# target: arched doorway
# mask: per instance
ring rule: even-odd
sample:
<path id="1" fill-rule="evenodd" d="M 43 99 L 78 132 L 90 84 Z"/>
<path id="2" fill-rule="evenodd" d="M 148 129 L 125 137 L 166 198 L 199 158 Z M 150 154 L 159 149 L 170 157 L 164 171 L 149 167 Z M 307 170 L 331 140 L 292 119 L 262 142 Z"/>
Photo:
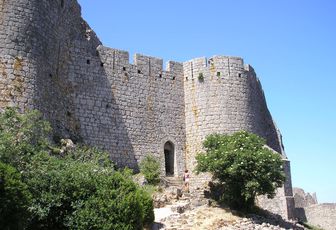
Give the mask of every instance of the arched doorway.
<path id="1" fill-rule="evenodd" d="M 165 168 L 166 176 L 174 176 L 174 144 L 169 141 L 167 142 L 166 142 L 164 146 L 165 164 Z"/>

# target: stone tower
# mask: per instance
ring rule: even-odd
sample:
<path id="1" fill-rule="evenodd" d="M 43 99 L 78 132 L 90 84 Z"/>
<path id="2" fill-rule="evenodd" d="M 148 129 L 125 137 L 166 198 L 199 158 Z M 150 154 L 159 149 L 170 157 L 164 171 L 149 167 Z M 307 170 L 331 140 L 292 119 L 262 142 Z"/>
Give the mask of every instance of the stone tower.
<path id="1" fill-rule="evenodd" d="M 259 201 L 262 206 L 278 213 L 287 218 L 292 216 L 292 192 L 289 165 L 282 146 L 281 135 L 276 127 L 268 110 L 260 82 L 251 66 L 244 64 L 242 58 L 221 56 L 194 59 L 183 63 L 169 61 L 164 70 L 162 59 L 138 54 L 134 54 L 133 63 L 129 62 L 129 53 L 125 51 L 104 47 L 91 29 L 81 17 L 81 9 L 76 0 L 0 0 L 0 108 L 17 105 L 22 111 L 31 108 L 39 109 L 51 123 L 54 131 L 54 139 L 68 138 L 104 149 L 109 152 L 113 161 L 120 167 L 127 166 L 137 170 L 138 163 L 146 154 L 155 154 L 161 161 L 162 175 L 173 176 L 181 176 L 185 168 L 193 169 L 195 165 L 195 154 L 202 149 L 202 142 L 209 133 L 230 133 L 240 130 L 246 130 L 257 134 L 265 138 L 269 147 L 283 156 L 287 178 L 285 186 L 279 189 L 277 197 L 271 201 L 261 197 Z M 196 180 L 206 179 L 206 175 Z"/>
<path id="2" fill-rule="evenodd" d="M 77 139 L 79 126 L 78 119 L 72 116 L 74 108 L 73 94 L 74 90 L 73 85 L 68 83 L 73 75 L 72 63 L 76 62 L 72 51 L 79 47 L 83 42 L 82 53 L 88 56 L 96 54 L 96 48 L 100 43 L 93 33 L 91 34 L 87 25 L 81 17 L 80 5 L 74 0 L 59 0 L 55 1 L 41 0 L 2 0 L 0 4 L 0 67 L 2 74 L 0 85 L 2 91 L 1 106 L 15 105 L 22 109 L 31 108 L 37 108 L 51 121 L 58 136 L 67 136 Z M 90 40 L 86 39 L 90 35 Z"/>
<path id="3" fill-rule="evenodd" d="M 267 107 L 265 97 L 259 80 L 256 76 L 254 69 L 249 65 L 245 65 L 242 59 L 238 57 L 217 56 L 208 59 L 204 58 L 199 58 L 183 63 L 184 77 L 185 109 L 186 133 L 186 156 L 187 168 L 192 169 L 196 166 L 195 154 L 202 151 L 202 143 L 207 135 L 214 133 L 221 133 L 230 134 L 237 131 L 244 130 L 254 133 L 266 139 L 267 145 L 274 151 L 282 155 L 285 171 L 287 176 L 287 180 L 283 188 L 279 189 L 275 199 L 269 200 L 264 197 L 260 197 L 258 201 L 263 206 L 283 216 L 293 217 L 293 198 L 290 174 L 290 166 L 284 151 L 281 135 L 274 122 Z M 199 177 L 193 183 L 202 183 Z M 206 174 L 201 177 L 209 180 Z"/>
<path id="4" fill-rule="evenodd" d="M 200 152 L 202 143 L 206 136 L 212 133 L 232 133 L 241 130 L 252 132 L 266 139 L 268 146 L 281 154 L 284 154 L 280 133 L 278 131 L 267 108 L 264 94 L 259 81 L 252 67 L 244 64 L 242 59 L 237 57 L 215 56 L 207 60 L 206 58 L 198 58 L 184 63 L 184 72 L 185 82 L 184 86 L 185 98 L 185 105 L 187 153 Z M 190 160 L 187 167 L 191 168 L 196 163 Z M 192 160 L 195 156 L 190 156 Z"/>

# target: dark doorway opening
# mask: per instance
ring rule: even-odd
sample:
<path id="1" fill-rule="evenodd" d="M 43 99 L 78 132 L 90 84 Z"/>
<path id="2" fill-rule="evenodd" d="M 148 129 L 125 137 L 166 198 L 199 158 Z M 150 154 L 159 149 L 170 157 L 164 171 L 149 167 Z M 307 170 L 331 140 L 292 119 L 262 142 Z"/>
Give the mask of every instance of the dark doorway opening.
<path id="1" fill-rule="evenodd" d="M 174 176 L 174 145 L 170 142 L 169 141 L 165 143 L 164 148 L 165 162 L 165 166 L 166 176 Z"/>

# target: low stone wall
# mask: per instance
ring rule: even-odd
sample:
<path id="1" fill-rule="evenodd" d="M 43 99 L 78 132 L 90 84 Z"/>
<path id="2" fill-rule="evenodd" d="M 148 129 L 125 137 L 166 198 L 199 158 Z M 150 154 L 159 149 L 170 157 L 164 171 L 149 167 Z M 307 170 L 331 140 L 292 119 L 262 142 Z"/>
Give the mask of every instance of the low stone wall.
<path id="1" fill-rule="evenodd" d="M 295 211 L 296 217 L 301 221 L 307 222 L 315 226 L 320 227 L 326 230 L 336 230 L 336 203 L 326 203 L 322 204 L 318 204 L 307 207 L 301 208 L 296 208 Z"/>

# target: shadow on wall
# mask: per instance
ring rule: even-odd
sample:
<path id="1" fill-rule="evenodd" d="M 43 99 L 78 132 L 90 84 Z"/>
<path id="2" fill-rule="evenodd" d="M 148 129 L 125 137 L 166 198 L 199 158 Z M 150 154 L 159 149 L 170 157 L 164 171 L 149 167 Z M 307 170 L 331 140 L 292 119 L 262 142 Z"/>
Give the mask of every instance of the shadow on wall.
<path id="1" fill-rule="evenodd" d="M 120 80 L 115 77 L 115 70 L 110 66 L 104 66 L 100 56 L 96 49 L 92 49 L 85 53 L 81 50 L 86 49 L 88 41 L 84 39 L 75 41 L 76 46 L 73 50 L 75 54 L 73 61 L 74 66 L 82 66 L 74 72 L 74 77 L 73 84 L 76 84 L 74 95 L 76 115 L 79 119 L 81 134 L 85 143 L 95 146 L 99 146 L 111 154 L 111 159 L 116 163 L 117 167 L 128 167 L 133 169 L 137 172 L 139 171 L 137 161 L 135 157 L 133 146 L 129 134 L 130 124 L 126 122 L 128 115 L 124 110 L 120 109 L 120 103 L 126 103 L 122 101 L 117 101 L 113 92 L 112 82 Z M 82 67 L 84 62 L 85 68 Z M 76 49 L 80 51 L 76 53 Z"/>
<path id="2" fill-rule="evenodd" d="M 251 123 L 257 126 L 254 131 L 260 136 L 266 139 L 267 145 L 279 153 L 283 155 L 282 144 L 277 132 L 277 128 L 274 123 L 271 115 L 267 107 L 266 99 L 260 82 L 251 66 L 251 72 L 249 78 L 249 84 L 250 88 L 249 95 L 251 114 L 257 114 L 257 116 L 251 117 L 252 121 Z"/>
<path id="3" fill-rule="evenodd" d="M 113 94 L 111 87 L 113 72 L 108 73 L 96 49 L 101 43 L 95 34 L 81 17 L 80 7 L 76 1 L 55 1 L 35 1 L 34 6 L 33 22 L 26 29 L 26 44 L 29 44 L 32 55 L 29 68 L 33 87 L 33 100 L 30 106 L 40 110 L 51 123 L 56 137 L 61 138 L 70 138 L 77 142 L 81 142 L 93 146 L 97 146 L 109 152 L 112 160 L 116 163 L 117 167 L 122 167 L 126 166 L 138 170 L 137 162 L 125 122 L 125 114 L 120 112 L 119 106 Z"/>
<path id="4" fill-rule="evenodd" d="M 307 218 L 306 215 L 304 208 L 295 208 L 295 216 L 298 220 L 303 222 L 307 222 Z"/>

